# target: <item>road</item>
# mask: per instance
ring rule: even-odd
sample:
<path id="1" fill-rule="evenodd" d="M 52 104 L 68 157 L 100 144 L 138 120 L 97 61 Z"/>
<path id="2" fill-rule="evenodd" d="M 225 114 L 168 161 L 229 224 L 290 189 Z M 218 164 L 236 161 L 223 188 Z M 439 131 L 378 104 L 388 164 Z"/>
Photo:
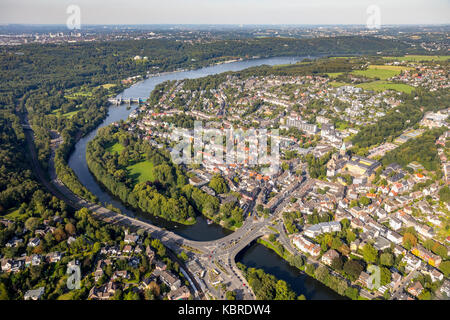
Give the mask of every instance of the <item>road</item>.
<path id="1" fill-rule="evenodd" d="M 405 291 L 406 287 L 414 277 L 416 277 L 418 274 L 417 270 L 412 270 L 408 275 L 401 280 L 400 284 L 397 285 L 394 289 L 390 299 L 393 300 L 399 300 L 399 295 L 404 291 Z"/>

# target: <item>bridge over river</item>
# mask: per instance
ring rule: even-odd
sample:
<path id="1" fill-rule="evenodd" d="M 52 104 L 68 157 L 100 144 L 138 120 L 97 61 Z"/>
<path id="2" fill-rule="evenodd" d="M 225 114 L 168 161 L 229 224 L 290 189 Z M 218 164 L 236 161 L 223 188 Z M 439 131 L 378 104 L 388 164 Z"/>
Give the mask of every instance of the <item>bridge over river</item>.
<path id="1" fill-rule="evenodd" d="M 39 164 L 33 142 L 34 138 L 32 127 L 25 121 L 22 125 L 25 130 L 27 142 L 32 159 L 33 167 L 35 174 L 50 193 L 63 200 L 74 209 L 88 208 L 97 218 L 105 222 L 124 226 L 134 230 L 143 230 L 154 238 L 158 239 L 167 247 L 177 254 L 183 251 L 187 253 L 189 261 L 198 266 L 197 270 L 190 270 L 193 264 L 187 263 L 187 270 L 201 288 L 196 288 L 194 284 L 195 291 L 206 292 L 217 298 L 224 298 L 223 294 L 215 283 L 225 283 L 228 290 L 235 290 L 239 299 L 254 299 L 255 296 L 236 264 L 235 258 L 238 253 L 259 237 L 273 233 L 274 228 L 267 228 L 271 223 L 276 220 L 278 215 L 287 204 L 294 193 L 303 193 L 309 186 L 312 180 L 308 180 L 297 184 L 280 202 L 275 209 L 271 218 L 260 218 L 255 214 L 250 215 L 239 229 L 225 237 L 210 241 L 196 241 L 185 238 L 169 230 L 109 209 L 99 204 L 88 201 L 76 195 L 64 185 L 57 176 L 54 164 L 55 151 L 63 141 L 60 135 L 52 130 L 51 154 L 49 164 L 48 181 L 47 176 L 42 170 Z M 206 270 L 206 276 L 202 276 L 200 271 Z"/>
<path id="2" fill-rule="evenodd" d="M 98 218 L 105 222 L 120 225 L 136 230 L 141 229 L 160 241 L 178 255 L 183 251 L 187 253 L 190 261 L 194 261 L 203 270 L 207 271 L 206 277 L 218 277 L 220 283 L 224 283 L 228 286 L 227 290 L 234 290 L 240 299 L 255 299 L 254 294 L 235 263 L 235 256 L 248 245 L 256 239 L 264 235 L 275 232 L 267 227 L 275 217 L 269 219 L 259 218 L 255 215 L 248 218 L 238 230 L 223 238 L 211 241 L 196 241 L 187 239 L 173 232 L 146 222 L 118 213 L 103 206 L 86 200 L 76 195 L 63 184 L 61 180 L 57 177 L 54 162 L 55 151 L 62 142 L 62 138 L 54 130 L 51 146 L 52 150 L 50 158 L 48 175 L 52 181 L 48 181 L 47 176 L 40 166 L 38 161 L 34 144 L 34 132 L 26 120 L 22 125 L 25 130 L 28 146 L 32 159 L 33 169 L 36 175 L 48 191 L 75 209 L 87 208 Z M 204 281 L 199 274 L 187 268 L 190 273 L 201 287 L 194 289 L 208 292 L 218 298 L 225 298 L 217 286 L 212 285 L 210 281 Z M 284 200 L 275 212 L 279 212 L 282 205 L 287 204 Z"/>
<path id="3" fill-rule="evenodd" d="M 137 103 L 139 104 L 147 102 L 145 98 L 132 98 L 115 97 L 117 98 L 112 98 L 108 99 L 108 102 L 115 105 L 128 104 Z"/>
<path id="4" fill-rule="evenodd" d="M 51 143 L 52 153 L 49 165 L 49 173 L 43 172 L 39 164 L 33 142 L 33 132 L 25 116 L 24 126 L 27 142 L 33 165 L 33 170 L 38 178 L 48 191 L 77 210 L 84 207 L 90 210 L 94 216 L 106 222 L 130 227 L 136 229 L 143 229 L 153 237 L 161 240 L 163 244 L 177 254 L 184 250 L 188 255 L 189 261 L 186 265 L 189 276 L 194 278 L 196 284 L 200 286 L 198 290 L 220 299 L 224 297 L 217 283 L 227 284 L 227 290 L 235 290 L 238 299 L 255 299 L 254 294 L 235 263 L 235 257 L 240 251 L 257 238 L 272 232 L 268 227 L 272 220 L 275 220 L 288 200 L 283 198 L 274 208 L 274 213 L 270 219 L 249 217 L 239 229 L 233 233 L 220 239 L 211 241 L 195 241 L 187 239 L 171 231 L 108 209 L 101 205 L 93 203 L 79 197 L 73 193 L 58 179 L 54 166 L 54 152 L 63 140 L 55 136 Z M 227 71 L 235 71 L 262 64 L 272 65 L 298 62 L 304 57 L 276 57 L 265 59 L 258 59 L 233 63 L 155 77 L 146 80 L 139 86 L 134 86 L 133 93 L 127 92 L 126 96 L 147 96 L 156 85 L 164 81 L 171 80 L 202 77 L 208 74 L 215 74 Z M 137 98 L 125 98 L 119 96 L 109 100 L 110 103 L 118 105 L 126 103 L 144 103 L 147 99 Z M 109 116 L 105 123 L 116 121 L 122 117 L 115 119 Z M 197 271 L 208 271 L 201 276 Z M 286 197 L 290 198 L 294 190 L 291 190 L 291 194 Z"/>

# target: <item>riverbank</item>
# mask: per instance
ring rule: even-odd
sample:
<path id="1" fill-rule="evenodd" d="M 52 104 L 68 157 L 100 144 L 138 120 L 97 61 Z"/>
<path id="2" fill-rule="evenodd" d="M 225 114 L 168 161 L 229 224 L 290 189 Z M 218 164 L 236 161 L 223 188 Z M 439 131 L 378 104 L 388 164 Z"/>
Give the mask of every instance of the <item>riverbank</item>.
<path id="1" fill-rule="evenodd" d="M 139 107 L 133 103 L 128 111 L 125 106 L 109 107 L 108 115 L 98 127 L 78 141 L 69 160 L 69 164 L 81 181 L 92 193 L 96 195 L 101 203 L 109 203 L 120 209 L 126 216 L 135 217 L 140 214 L 127 208 L 119 201 L 115 199 L 98 184 L 89 170 L 86 161 L 86 152 L 88 142 L 94 139 L 99 129 L 112 123 L 127 119 L 130 112 Z M 148 96 L 155 86 L 162 82 L 170 80 L 181 80 L 187 78 L 198 78 L 213 74 L 242 69 L 262 64 L 279 64 L 292 63 L 302 58 L 273 58 L 224 64 L 194 71 L 175 73 L 161 77 L 150 78 L 125 90 L 122 95 L 128 97 Z M 296 286 L 299 294 L 305 294 L 306 299 L 342 299 L 343 297 L 338 295 L 333 291 L 313 278 L 299 272 L 297 268 L 291 266 L 271 250 L 259 245 L 266 250 L 263 257 L 254 267 L 261 268 L 267 264 L 276 270 L 287 270 L 289 278 L 282 274 L 278 278 Z M 217 224 L 208 225 L 207 220 L 204 216 L 199 216 L 195 224 L 187 226 L 152 218 L 150 223 L 174 232 L 186 239 L 200 241 L 208 241 L 222 238 L 232 233 Z M 244 250 L 241 256 L 252 259 L 252 253 L 248 250 Z M 149 221 L 144 217 L 138 216 L 141 221 Z M 265 271 L 271 273 L 270 269 Z"/>
<path id="2" fill-rule="evenodd" d="M 127 111 L 125 105 L 117 106 L 110 106 L 108 110 L 108 115 L 100 125 L 92 131 L 80 139 L 76 144 L 68 162 L 81 183 L 92 193 L 98 198 L 100 203 L 105 204 L 109 204 L 118 209 L 124 214 L 131 217 L 136 217 L 150 223 L 155 223 L 159 226 L 171 230 L 184 237 L 191 240 L 204 241 L 215 240 L 228 235 L 233 232 L 215 223 L 211 224 L 207 224 L 207 218 L 202 215 L 196 217 L 197 223 L 188 226 L 150 217 L 145 217 L 128 208 L 119 201 L 113 197 L 98 184 L 87 166 L 86 157 L 87 143 L 92 140 L 96 136 L 98 129 L 106 126 L 112 123 L 127 119 L 130 112 L 131 112 L 139 106 L 135 104 L 131 104 L 131 108 Z M 157 84 L 167 81 L 200 78 L 209 75 L 221 73 L 229 71 L 237 71 L 264 64 L 271 65 L 293 63 L 307 57 L 278 57 L 280 58 L 259 59 L 255 59 L 212 66 L 194 70 L 195 71 L 175 72 L 157 77 L 152 77 L 131 86 L 123 91 L 120 95 L 125 98 L 134 97 L 148 97 Z"/>
<path id="3" fill-rule="evenodd" d="M 259 268 L 264 270 L 264 272 L 274 275 L 277 278 L 286 281 L 298 295 L 304 295 L 307 300 L 344 300 L 348 298 L 341 295 L 331 288 L 327 286 L 297 267 L 294 266 L 284 259 L 273 250 L 255 241 L 247 248 L 238 254 L 235 261 L 241 263 L 248 267 Z"/>
<path id="4" fill-rule="evenodd" d="M 271 274 L 264 272 L 264 270 L 260 268 L 254 268 L 250 267 L 248 268 L 244 265 L 238 262 L 237 266 L 241 271 L 254 292 L 257 300 L 306 300 L 306 297 L 302 294 L 297 297 L 297 294 L 292 289 L 290 285 L 286 281 L 278 279 L 278 278 Z"/>
<path id="5" fill-rule="evenodd" d="M 347 289 L 345 290 L 342 288 L 336 287 L 335 281 L 341 281 L 340 285 L 344 287 L 343 281 L 348 281 L 329 273 L 328 276 L 323 278 L 327 281 L 324 281 L 318 278 L 314 272 L 319 264 L 318 265 L 308 264 L 307 261 L 302 263 L 304 264 L 298 267 L 298 261 L 293 261 L 292 259 L 293 255 L 288 252 L 281 243 L 276 241 L 275 245 L 273 242 L 259 238 L 257 241 L 259 244 L 267 248 L 275 253 L 282 259 L 291 266 L 297 268 L 301 273 L 314 279 L 332 290 L 343 298 L 347 298 L 351 299 L 356 300 L 360 299 L 357 289 L 351 287 L 347 285 Z M 328 268 L 328 267 L 322 265 L 323 267 Z M 330 280 L 332 279 L 338 279 L 336 280 Z M 339 288 L 339 291 L 335 290 Z M 329 285 L 331 282 L 332 286 Z"/>

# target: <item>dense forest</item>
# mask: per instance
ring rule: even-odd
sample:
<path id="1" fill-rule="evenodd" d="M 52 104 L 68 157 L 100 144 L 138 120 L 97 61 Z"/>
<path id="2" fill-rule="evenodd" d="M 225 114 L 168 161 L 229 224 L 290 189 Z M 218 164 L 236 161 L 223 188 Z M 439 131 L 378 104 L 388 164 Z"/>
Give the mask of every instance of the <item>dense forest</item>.
<path id="1" fill-rule="evenodd" d="M 220 205 L 217 198 L 187 183 L 187 177 L 180 167 L 172 163 L 170 155 L 135 137 L 126 131 L 115 126 L 109 126 L 99 130 L 97 137 L 87 145 L 87 162 L 90 170 L 99 181 L 114 195 L 124 202 L 141 211 L 173 221 L 186 224 L 195 223 L 196 212 L 202 214 L 218 223 L 223 222 L 225 227 L 229 228 L 242 225 L 243 219 L 243 211 L 239 208 L 237 199 Z M 218 193 L 227 193 L 229 189 L 221 175 L 211 178 L 210 187 Z M 136 165 L 143 167 L 139 172 L 131 173 Z M 113 151 L 114 147 L 119 150 Z"/>
<path id="2" fill-rule="evenodd" d="M 186 184 L 186 178 L 179 168 L 172 164 L 169 158 L 147 143 L 140 143 L 128 133 L 113 126 L 100 129 L 96 138 L 88 144 L 87 153 L 87 161 L 89 168 L 96 178 L 114 195 L 135 208 L 166 219 L 186 224 L 195 223 L 195 212 L 184 196 L 180 193 L 179 188 Z M 148 166 L 144 168 L 146 174 L 151 175 L 147 181 L 140 181 L 129 174 L 127 168 L 132 164 L 147 162 Z M 118 143 L 125 148 L 120 152 L 107 152 L 107 147 Z"/>
<path id="3" fill-rule="evenodd" d="M 25 136 L 18 117 L 4 111 L 0 111 L 0 139 L 1 143 L 0 154 L 0 215 L 5 214 L 9 209 L 14 207 L 30 198 L 34 191 L 38 190 L 38 186 L 27 163 L 26 154 Z"/>
<path id="4" fill-rule="evenodd" d="M 382 39 L 371 37 L 348 37 L 305 39 L 270 38 L 218 41 L 207 43 L 184 43 L 167 40 L 134 40 L 54 45 L 28 45 L 17 48 L 5 48 L 0 51 L 0 66 L 3 80 L 0 89 L 0 102 L 13 98 L 19 98 L 27 92 L 40 88 L 50 89 L 54 86 L 60 89 L 78 86 L 85 84 L 98 85 L 136 75 L 145 75 L 149 70 L 164 71 L 170 71 L 179 68 L 197 68 L 227 57 L 278 56 L 299 56 L 325 54 L 337 54 L 374 53 L 381 51 L 394 54 L 403 52 L 410 47 L 400 41 Z M 149 60 L 132 60 L 136 55 L 147 56 Z"/>

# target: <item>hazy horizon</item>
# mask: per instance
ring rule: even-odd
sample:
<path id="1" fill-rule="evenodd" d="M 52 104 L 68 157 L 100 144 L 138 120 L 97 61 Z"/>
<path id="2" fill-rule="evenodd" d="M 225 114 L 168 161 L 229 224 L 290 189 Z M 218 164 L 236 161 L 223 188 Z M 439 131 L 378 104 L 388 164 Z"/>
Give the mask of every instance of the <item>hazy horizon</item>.
<path id="1" fill-rule="evenodd" d="M 133 23 L 135 24 L 127 23 L 86 23 L 83 25 L 92 26 L 234 26 L 238 27 L 261 26 L 284 26 L 288 27 L 315 26 L 319 27 L 324 26 L 365 26 L 365 24 L 337 24 L 312 24 L 260 24 L 230 23 L 219 23 L 215 24 L 211 23 L 155 23 Z M 65 26 L 65 23 L 37 23 L 5 22 L 0 22 L 0 25 L 12 25 L 35 26 Z M 450 22 L 448 23 L 420 23 L 414 24 L 410 23 L 396 24 L 384 24 L 383 26 L 387 27 L 396 26 L 450 26 Z"/>
<path id="2" fill-rule="evenodd" d="M 365 25 L 368 17 L 367 8 L 372 5 L 378 6 L 382 25 L 444 25 L 450 23 L 450 0 L 432 0 L 426 1 L 412 0 L 405 3 L 399 0 L 350 0 L 346 1 L 318 0 L 312 3 L 295 0 L 170 0 L 163 1 L 149 0 L 130 0 L 126 1 L 114 0 L 107 1 L 103 0 L 92 1 L 86 0 L 71 1 L 63 0 L 2 0 L 0 4 L 0 24 L 65 24 L 69 15 L 67 9 L 69 5 L 78 5 L 81 11 L 81 24 L 90 25 L 211 25 Z"/>

